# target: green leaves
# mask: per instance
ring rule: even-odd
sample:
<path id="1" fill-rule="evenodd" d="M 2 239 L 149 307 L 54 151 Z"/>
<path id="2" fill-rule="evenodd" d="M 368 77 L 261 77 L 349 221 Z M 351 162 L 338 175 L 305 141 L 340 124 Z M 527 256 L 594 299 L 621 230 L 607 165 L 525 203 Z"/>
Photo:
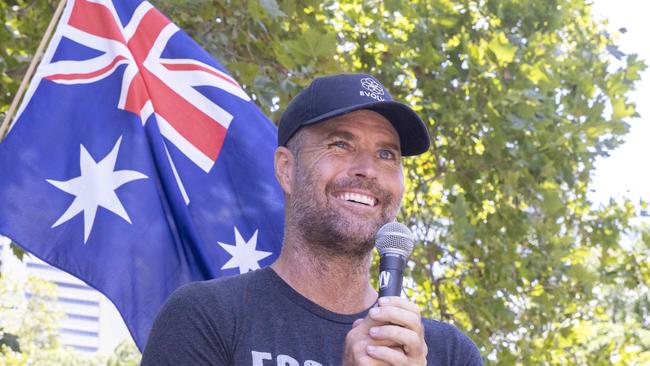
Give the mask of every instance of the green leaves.
<path id="1" fill-rule="evenodd" d="M 276 1 L 277 0 L 259 0 L 259 2 L 265 10 L 268 15 L 275 20 L 277 19 L 275 18 L 286 16 L 286 14 L 281 11 Z"/>
<path id="2" fill-rule="evenodd" d="M 635 114 L 634 107 L 628 104 L 625 98 L 616 98 L 611 101 L 612 105 L 612 119 L 616 120 L 620 120 L 627 117 L 631 117 Z"/>
<path id="3" fill-rule="evenodd" d="M 312 60 L 325 57 L 332 57 L 336 52 L 337 42 L 335 34 L 328 33 L 323 34 L 316 30 L 310 29 L 303 33 L 298 39 L 292 39 L 281 42 L 281 51 L 276 53 L 283 65 L 289 69 L 298 68 L 302 65 L 307 64 Z"/>
<path id="4" fill-rule="evenodd" d="M 488 45 L 489 50 L 492 52 L 495 57 L 498 64 L 506 64 L 512 62 L 514 59 L 516 54 L 517 48 L 516 46 L 510 43 L 503 32 L 497 32 L 499 33 L 493 34 L 492 38 Z"/>
<path id="5" fill-rule="evenodd" d="M 341 72 L 370 72 L 379 78 L 397 99 L 413 105 L 428 125 L 433 145 L 430 152 L 404 161 L 407 190 L 400 219 L 417 232 L 418 242 L 412 260 L 410 296 L 422 307 L 424 314 L 454 323 L 476 341 L 488 363 L 501 365 L 642 364 L 650 358 L 650 335 L 642 329 L 649 317 L 650 234 L 632 225 L 640 207 L 624 200 L 596 207 L 588 198 L 596 158 L 609 154 L 627 132 L 626 120 L 637 114 L 627 96 L 647 65 L 634 54 L 622 54 L 602 24 L 592 19 L 588 3 L 571 0 L 461 1 L 457 0 L 372 2 L 352 0 L 334 2 L 255 0 L 236 2 L 228 0 L 170 0 L 156 4 L 226 66 L 271 119 L 276 121 L 290 99 L 317 75 Z M 49 16 L 47 1 L 23 2 L 0 3 L 0 13 L 7 28 L 0 29 L 1 110 L 5 109 Z"/>
<path id="6" fill-rule="evenodd" d="M 134 366 L 140 364 L 140 354 L 132 341 L 124 342 L 116 351 L 106 363 L 106 355 L 100 354 L 89 354 L 64 347 L 60 343 L 59 328 L 64 316 L 63 310 L 56 300 L 57 291 L 56 284 L 32 277 L 20 280 L 9 275 L 0 278 L 0 319 L 2 319 L 2 328 L 0 328 L 0 364 L 10 366 L 47 365 L 86 366 Z"/>
<path id="7" fill-rule="evenodd" d="M 0 119 L 4 119 L 4 113 L 8 109 L 12 99 L 28 66 L 31 56 L 38 44 L 50 19 L 53 7 L 59 2 L 42 0 L 33 1 L 13 0 L 0 2 L 0 40 Z"/>

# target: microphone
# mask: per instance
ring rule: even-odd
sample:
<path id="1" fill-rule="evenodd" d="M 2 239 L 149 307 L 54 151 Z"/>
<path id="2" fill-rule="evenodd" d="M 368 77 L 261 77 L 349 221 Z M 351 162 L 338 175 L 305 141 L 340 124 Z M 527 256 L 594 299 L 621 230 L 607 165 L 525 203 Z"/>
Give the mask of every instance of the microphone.
<path id="1" fill-rule="evenodd" d="M 413 233 L 404 225 L 397 222 L 390 222 L 381 227 L 378 231 L 375 238 L 375 245 L 380 256 L 379 272 L 379 297 L 390 296 L 400 296 L 402 286 L 403 274 L 406 264 L 406 260 L 413 250 L 414 242 Z"/>

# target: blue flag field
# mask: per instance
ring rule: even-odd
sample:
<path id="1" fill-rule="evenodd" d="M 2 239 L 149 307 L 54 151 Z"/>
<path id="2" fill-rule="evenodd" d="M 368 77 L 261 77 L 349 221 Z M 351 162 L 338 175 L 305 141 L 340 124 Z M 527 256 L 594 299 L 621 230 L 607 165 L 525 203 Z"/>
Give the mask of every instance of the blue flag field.
<path id="1" fill-rule="evenodd" d="M 106 295 L 117 307 L 139 348 L 143 349 L 154 318 L 169 294 L 184 283 L 246 272 L 271 263 L 279 253 L 282 238 L 283 194 L 273 175 L 273 157 L 278 131 L 224 68 L 149 3 L 132 0 L 99 1 L 69 0 L 55 33 L 18 112 L 18 118 L 4 141 L 0 142 L 0 232 L 45 262 L 71 273 Z"/>

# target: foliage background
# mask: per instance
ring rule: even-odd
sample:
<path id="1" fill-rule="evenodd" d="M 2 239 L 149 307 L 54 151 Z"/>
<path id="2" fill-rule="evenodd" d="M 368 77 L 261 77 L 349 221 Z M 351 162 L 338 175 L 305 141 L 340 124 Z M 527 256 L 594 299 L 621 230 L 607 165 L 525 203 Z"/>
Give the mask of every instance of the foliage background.
<path id="1" fill-rule="evenodd" d="M 140 362 L 140 354 L 131 340 L 124 341 L 118 345 L 112 355 L 92 354 L 81 352 L 62 346 L 59 340 L 59 322 L 65 316 L 61 305 L 56 302 L 57 294 L 57 288 L 55 284 L 38 278 L 28 278 L 22 279 L 16 278 L 10 274 L 4 274 L 0 279 L 0 366 L 58 365 L 65 366 L 137 366 Z"/>
<path id="2" fill-rule="evenodd" d="M 405 160 L 408 190 L 401 219 L 415 231 L 419 241 L 410 266 L 409 295 L 420 304 L 428 316 L 455 324 L 476 341 L 488 365 L 650 365 L 650 233 L 639 217 L 639 210 L 647 208 L 646 202 L 614 201 L 597 206 L 588 197 L 595 161 L 620 145 L 628 127 L 625 121 L 637 114 L 628 97 L 645 65 L 636 55 L 620 52 L 605 24 L 593 20 L 589 3 L 583 0 L 491 0 L 383 1 L 170 0 L 153 2 L 224 64 L 274 122 L 288 101 L 316 75 L 340 72 L 369 72 L 382 81 L 397 99 L 413 105 L 429 126 L 433 147 L 429 153 Z M 0 2 L 0 16 L 5 27 L 0 28 L 0 111 L 5 112 L 56 3 L 50 0 L 4 0 Z"/>

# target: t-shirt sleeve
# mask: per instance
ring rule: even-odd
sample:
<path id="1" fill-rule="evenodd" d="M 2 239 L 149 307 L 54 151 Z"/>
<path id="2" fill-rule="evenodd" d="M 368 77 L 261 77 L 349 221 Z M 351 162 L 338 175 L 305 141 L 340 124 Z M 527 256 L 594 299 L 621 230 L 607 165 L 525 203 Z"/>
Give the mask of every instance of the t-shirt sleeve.
<path id="1" fill-rule="evenodd" d="M 432 365 L 465 366 L 482 366 L 483 362 L 479 350 L 472 340 L 456 328 L 449 324 L 428 319 L 423 319 L 425 327 L 425 337 L 428 349 L 427 364 Z"/>
<path id="2" fill-rule="evenodd" d="M 148 339 L 142 358 L 141 366 L 220 365 L 226 365 L 230 363 L 230 353 L 227 340 L 232 331 L 232 323 L 226 313 L 221 316 L 221 321 L 215 321 L 220 317 L 227 309 L 220 308 L 219 304 L 214 302 L 215 297 L 211 296 L 209 287 L 203 283 L 192 283 L 176 290 L 166 302 L 157 316 Z M 212 301 L 211 305 L 207 304 Z"/>

